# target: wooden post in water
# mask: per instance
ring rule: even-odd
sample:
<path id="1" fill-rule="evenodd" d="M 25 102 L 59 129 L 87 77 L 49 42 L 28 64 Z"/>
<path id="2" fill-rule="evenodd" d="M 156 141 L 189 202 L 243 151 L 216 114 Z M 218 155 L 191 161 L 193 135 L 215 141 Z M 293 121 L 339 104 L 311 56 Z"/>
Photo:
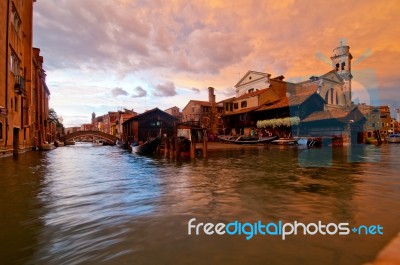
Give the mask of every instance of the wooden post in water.
<path id="1" fill-rule="evenodd" d="M 166 158 L 168 156 L 169 148 L 170 148 L 169 143 L 168 137 L 165 138 L 165 142 L 164 157 Z"/>
<path id="2" fill-rule="evenodd" d="M 175 150 L 174 137 L 170 137 L 172 138 L 169 138 L 169 142 L 170 148 L 169 157 L 172 158 L 174 157 Z"/>
<path id="3" fill-rule="evenodd" d="M 193 133 L 191 133 L 190 146 L 190 158 L 193 159 L 195 158 L 196 147 L 196 143 L 194 138 Z"/>
<path id="4" fill-rule="evenodd" d="M 207 138 L 207 134 L 206 130 L 203 130 L 203 146 L 202 150 L 203 158 L 206 158 L 207 156 L 207 143 L 208 139 Z"/>
<path id="5" fill-rule="evenodd" d="M 175 134 L 174 139 L 175 149 L 175 151 L 174 155 L 176 159 L 177 158 L 180 156 L 180 149 L 181 151 L 179 139 Z"/>

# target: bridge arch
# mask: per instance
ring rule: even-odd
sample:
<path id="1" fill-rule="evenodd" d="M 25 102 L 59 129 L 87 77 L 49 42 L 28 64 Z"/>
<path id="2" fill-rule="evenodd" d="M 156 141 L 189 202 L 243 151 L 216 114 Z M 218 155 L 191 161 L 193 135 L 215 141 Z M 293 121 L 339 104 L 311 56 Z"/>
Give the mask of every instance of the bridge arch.
<path id="1" fill-rule="evenodd" d="M 116 136 L 112 135 L 99 131 L 78 131 L 65 135 L 64 137 L 64 141 L 67 141 L 72 140 L 79 137 L 95 137 L 100 138 L 104 140 L 109 144 L 115 144 L 117 139 L 118 139 Z"/>

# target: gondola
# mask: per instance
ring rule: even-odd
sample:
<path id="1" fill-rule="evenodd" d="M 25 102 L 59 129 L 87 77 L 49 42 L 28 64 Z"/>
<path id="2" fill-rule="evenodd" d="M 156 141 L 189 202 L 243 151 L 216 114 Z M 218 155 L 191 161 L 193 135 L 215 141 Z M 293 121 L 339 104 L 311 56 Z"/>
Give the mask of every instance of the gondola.
<path id="1" fill-rule="evenodd" d="M 155 152 L 161 141 L 161 137 L 159 136 L 157 137 L 152 139 L 145 142 L 141 144 L 135 145 L 131 145 L 132 151 L 132 153 L 134 153 L 142 155 L 151 155 Z"/>
<path id="2" fill-rule="evenodd" d="M 231 136 L 227 137 L 219 136 L 219 139 L 225 142 L 237 144 L 253 144 L 268 143 L 275 139 L 277 139 L 277 136 L 262 137 L 242 136 L 237 136 L 235 137 Z"/>

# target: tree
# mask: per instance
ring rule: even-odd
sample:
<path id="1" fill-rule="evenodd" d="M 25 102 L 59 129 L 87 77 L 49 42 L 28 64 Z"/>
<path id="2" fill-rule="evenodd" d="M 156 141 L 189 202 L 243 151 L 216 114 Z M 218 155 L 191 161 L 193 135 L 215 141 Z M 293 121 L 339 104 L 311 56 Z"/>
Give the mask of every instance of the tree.
<path id="1" fill-rule="evenodd" d="M 58 122 L 58 116 L 56 112 L 53 108 L 50 108 L 48 112 L 48 119 L 53 121 Z"/>
<path id="2" fill-rule="evenodd" d="M 57 115 L 56 111 L 52 108 L 50 108 L 48 112 L 48 120 L 50 120 L 56 123 L 56 127 L 60 127 L 64 128 L 63 124 L 62 123 L 62 118 Z"/>

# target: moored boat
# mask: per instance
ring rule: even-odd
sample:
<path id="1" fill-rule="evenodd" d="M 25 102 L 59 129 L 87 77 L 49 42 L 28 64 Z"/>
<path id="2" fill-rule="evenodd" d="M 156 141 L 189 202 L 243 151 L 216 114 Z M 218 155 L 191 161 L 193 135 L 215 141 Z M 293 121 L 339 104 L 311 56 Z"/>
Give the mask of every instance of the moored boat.
<path id="1" fill-rule="evenodd" d="M 56 148 L 57 147 L 53 144 L 55 143 L 50 143 L 46 142 L 42 144 L 41 149 L 44 150 L 52 150 Z"/>
<path id="2" fill-rule="evenodd" d="M 54 145 L 57 147 L 61 147 L 65 146 L 64 142 L 59 140 L 58 140 L 54 142 Z"/>
<path id="3" fill-rule="evenodd" d="M 132 153 L 134 153 L 142 155 L 151 155 L 155 152 L 161 141 L 161 139 L 159 135 L 158 137 L 154 138 L 143 143 L 139 143 L 138 145 L 131 145 L 132 151 Z"/>
<path id="4" fill-rule="evenodd" d="M 227 142 L 237 144 L 251 144 L 268 143 L 277 138 L 276 136 L 263 137 L 259 137 L 255 136 L 254 137 L 250 136 L 245 136 L 239 135 L 241 136 L 218 136 L 219 139 L 225 142 Z"/>
<path id="5" fill-rule="evenodd" d="M 124 148 L 125 144 L 125 142 L 121 140 L 118 139 L 116 142 L 116 146 L 120 148 Z"/>
<path id="6" fill-rule="evenodd" d="M 75 140 L 68 140 L 70 141 L 65 141 L 65 145 L 75 145 L 76 141 L 75 143 Z"/>
<path id="7" fill-rule="evenodd" d="M 95 140 L 93 143 L 93 145 L 98 146 L 103 146 L 104 145 L 104 141 L 102 140 Z"/>
<path id="8" fill-rule="evenodd" d="M 386 141 L 389 143 L 400 143 L 400 134 L 392 134 L 390 135 L 386 138 Z"/>
<path id="9" fill-rule="evenodd" d="M 295 137 L 294 140 L 296 140 L 298 145 L 300 146 L 315 147 L 321 147 L 322 145 L 322 140 L 321 138 L 317 138 L 309 137 L 311 138 L 303 137 Z"/>
<path id="10" fill-rule="evenodd" d="M 271 141 L 271 144 L 279 145 L 283 145 L 290 146 L 298 145 L 298 141 L 295 139 L 285 139 L 281 138 L 283 139 L 279 139 Z"/>

